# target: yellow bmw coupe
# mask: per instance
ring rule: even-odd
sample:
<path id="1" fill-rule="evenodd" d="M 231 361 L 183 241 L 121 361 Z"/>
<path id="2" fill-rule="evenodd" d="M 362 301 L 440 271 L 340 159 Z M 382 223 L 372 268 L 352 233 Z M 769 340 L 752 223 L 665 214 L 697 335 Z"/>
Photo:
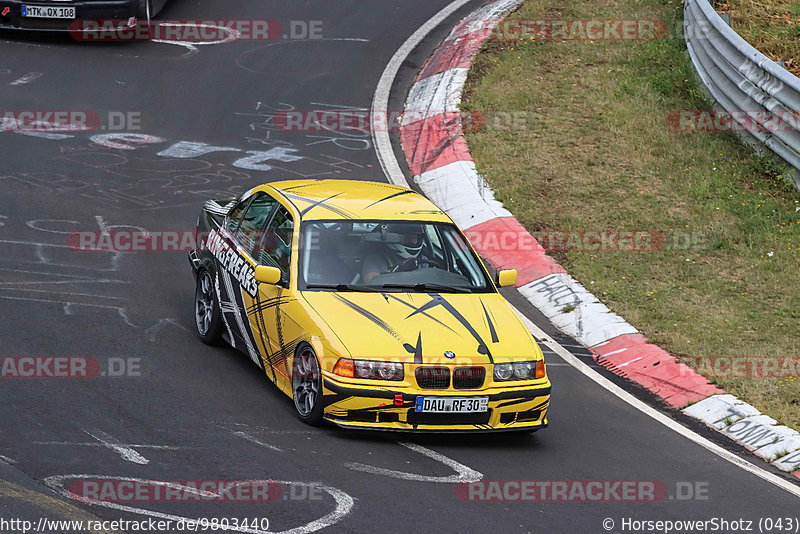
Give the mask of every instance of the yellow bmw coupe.
<path id="1" fill-rule="evenodd" d="M 540 347 L 497 288 L 516 283 L 516 270 L 501 270 L 492 278 L 462 232 L 444 212 L 415 191 L 387 184 L 344 180 L 294 180 L 261 185 L 233 200 L 207 201 L 198 222 L 199 246 L 189 256 L 196 277 L 195 314 L 198 336 L 207 344 L 227 343 L 246 353 L 293 402 L 299 419 L 313 425 L 325 420 L 347 428 L 422 431 L 466 431 L 537 430 L 546 426 L 551 387 Z"/>

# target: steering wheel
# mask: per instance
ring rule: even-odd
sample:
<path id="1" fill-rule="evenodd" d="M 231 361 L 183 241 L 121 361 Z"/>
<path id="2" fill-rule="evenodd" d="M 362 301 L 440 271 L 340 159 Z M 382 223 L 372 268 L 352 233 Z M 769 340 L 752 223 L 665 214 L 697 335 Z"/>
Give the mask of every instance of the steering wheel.
<path id="1" fill-rule="evenodd" d="M 446 271 L 449 271 L 445 260 L 440 258 L 426 258 L 426 262 L 435 267 L 436 268 Z"/>
<path id="2" fill-rule="evenodd" d="M 402 272 L 406 270 L 405 268 L 409 263 L 413 262 L 417 268 L 420 263 L 427 263 L 433 265 L 433 266 L 442 270 L 448 270 L 446 265 L 443 260 L 437 258 L 433 258 L 423 257 L 424 261 L 419 261 L 422 259 L 418 256 L 419 257 L 414 257 L 408 258 L 390 270 L 389 272 L 393 273 L 398 272 Z M 415 270 L 413 269 L 407 269 L 410 270 Z"/>
<path id="3" fill-rule="evenodd" d="M 392 273 L 399 272 L 404 272 L 407 265 L 412 262 L 416 265 L 417 261 L 417 257 L 411 257 L 406 259 L 397 265 L 388 272 Z M 407 270 L 413 270 L 412 268 Z"/>

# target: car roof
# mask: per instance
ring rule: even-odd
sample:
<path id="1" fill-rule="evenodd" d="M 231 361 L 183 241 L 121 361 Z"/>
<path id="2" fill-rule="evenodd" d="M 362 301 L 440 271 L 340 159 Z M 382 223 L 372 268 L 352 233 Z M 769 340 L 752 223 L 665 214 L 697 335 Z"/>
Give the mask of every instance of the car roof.
<path id="1" fill-rule="evenodd" d="M 451 222 L 450 218 L 439 208 L 422 195 L 410 189 L 385 183 L 353 180 L 331 179 L 319 179 L 317 180 L 290 180 L 269 183 L 256 189 L 267 191 L 273 189 L 294 205 L 304 221 L 313 220 L 419 220 L 437 222 Z"/>

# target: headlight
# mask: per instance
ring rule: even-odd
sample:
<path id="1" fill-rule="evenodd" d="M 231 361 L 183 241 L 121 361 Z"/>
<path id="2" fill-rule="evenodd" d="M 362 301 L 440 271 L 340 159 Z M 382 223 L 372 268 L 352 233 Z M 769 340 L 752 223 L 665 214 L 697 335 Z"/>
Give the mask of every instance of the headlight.
<path id="1" fill-rule="evenodd" d="M 535 364 L 532 362 L 520 362 L 514 364 L 514 374 L 515 378 L 520 379 L 529 379 L 533 376 L 534 372 Z"/>
<path id="2" fill-rule="evenodd" d="M 536 361 L 530 361 L 510 363 L 494 364 L 494 378 L 498 381 L 521 380 L 529 380 L 543 378 L 546 376 L 544 361 L 540 360 Z"/>
<path id="3" fill-rule="evenodd" d="M 503 363 L 505 364 L 494 364 L 494 376 L 496 380 L 500 380 L 502 381 L 509 380 L 513 377 L 514 371 L 513 364 Z"/>
<path id="4" fill-rule="evenodd" d="M 334 368 L 334 373 L 342 376 L 365 379 L 400 381 L 404 378 L 403 364 L 395 362 L 386 362 L 366 360 L 350 360 L 341 358 Z"/>

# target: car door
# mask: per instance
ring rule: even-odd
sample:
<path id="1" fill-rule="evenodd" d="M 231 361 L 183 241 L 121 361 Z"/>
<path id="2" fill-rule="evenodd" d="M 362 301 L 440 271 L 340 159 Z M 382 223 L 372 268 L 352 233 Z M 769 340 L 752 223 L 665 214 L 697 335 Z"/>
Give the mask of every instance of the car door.
<path id="1" fill-rule="evenodd" d="M 264 368 L 264 357 L 272 353 L 275 349 L 274 341 L 261 329 L 254 330 L 250 319 L 258 293 L 258 284 L 253 276 L 256 265 L 254 257 L 261 241 L 262 231 L 269 221 L 278 203 L 272 196 L 264 192 L 258 192 L 237 204 L 226 218 L 220 230 L 221 244 L 215 254 L 217 262 L 218 297 L 221 313 L 234 347 L 246 353 L 259 367 Z"/>
<path id="2" fill-rule="evenodd" d="M 273 343 L 274 349 L 265 359 L 267 373 L 280 389 L 289 392 L 291 383 L 290 360 L 296 346 L 302 336 L 301 328 L 291 318 L 293 309 L 298 306 L 291 288 L 292 255 L 294 250 L 294 218 L 287 208 L 279 204 L 262 233 L 261 241 L 255 254 L 255 258 L 258 264 L 279 268 L 282 274 L 280 282 L 276 285 L 259 284 L 256 300 L 250 318 L 257 328 L 262 328 Z"/>

